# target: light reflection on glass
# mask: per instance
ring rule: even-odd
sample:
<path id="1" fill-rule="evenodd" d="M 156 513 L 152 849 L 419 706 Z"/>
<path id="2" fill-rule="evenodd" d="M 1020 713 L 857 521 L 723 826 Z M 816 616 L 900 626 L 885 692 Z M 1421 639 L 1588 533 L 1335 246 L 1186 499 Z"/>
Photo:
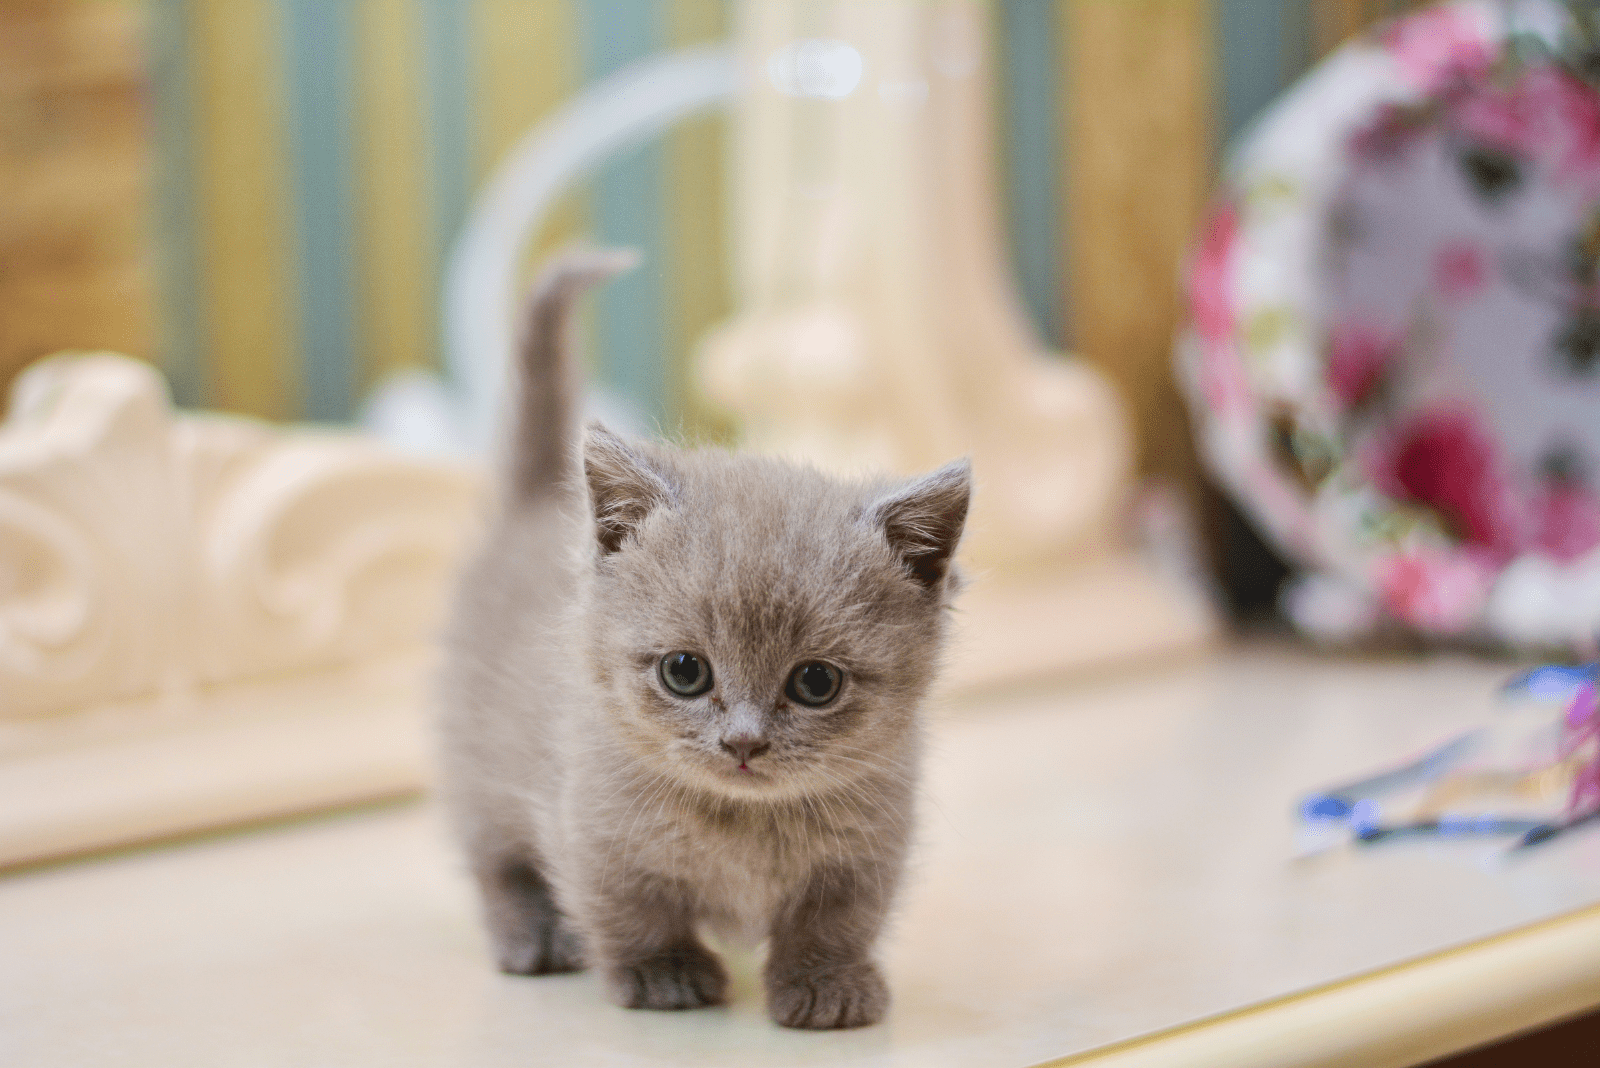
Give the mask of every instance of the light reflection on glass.
<path id="1" fill-rule="evenodd" d="M 845 41 L 823 38 L 808 38 L 793 41 L 773 53 L 767 63 L 768 77 L 778 91 L 788 96 L 839 101 L 850 95 L 860 83 L 864 68 L 862 53 Z"/>

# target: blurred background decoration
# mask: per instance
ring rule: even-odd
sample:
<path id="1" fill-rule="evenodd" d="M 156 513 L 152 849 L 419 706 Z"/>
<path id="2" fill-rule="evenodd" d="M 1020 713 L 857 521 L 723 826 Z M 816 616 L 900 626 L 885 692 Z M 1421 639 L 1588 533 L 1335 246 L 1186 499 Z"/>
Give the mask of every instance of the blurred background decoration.
<path id="1" fill-rule="evenodd" d="M 1600 628 L 1600 300 L 1596 271 L 1600 253 L 1600 16 L 1595 4 L 1544 0 L 1452 0 L 1400 18 L 1343 46 L 1270 109 L 1232 151 L 1190 275 L 1192 321 L 1179 346 L 1209 469 L 1299 573 L 1283 597 L 1288 617 L 1315 638 L 1344 640 L 1386 632 L 1595 656 Z"/>
<path id="2" fill-rule="evenodd" d="M 887 59 L 868 92 L 822 114 L 771 79 L 608 159 L 557 201 L 523 251 L 523 270 L 572 239 L 642 248 L 645 266 L 603 290 L 585 315 L 592 379 L 640 428 L 785 448 L 810 441 L 814 458 L 921 469 L 970 449 L 983 481 L 967 561 L 977 569 L 948 683 L 953 692 L 1116 661 L 1147 663 L 1205 643 L 1216 631 L 1176 493 L 1145 493 L 1133 524 L 1168 556 L 1130 549 L 1128 506 L 1141 479 L 1200 500 L 1215 565 L 1236 606 L 1272 606 L 1286 568 L 1249 525 L 1280 533 L 1225 469 L 1221 479 L 1252 520 L 1205 485 L 1173 371 L 1173 335 L 1185 313 L 1178 279 L 1211 203 L 1256 203 L 1231 169 L 1215 180 L 1225 144 L 1254 144 L 1274 123 L 1254 121 L 1318 60 L 1373 22 L 1422 5 L 1341 0 L 882 0 L 423 0 L 10 0 L 0 11 L 0 382 L 60 349 L 121 350 L 160 369 L 185 415 L 171 416 L 157 380 L 115 360 L 49 361 L 18 381 L 0 456 L 11 542 L 0 547 L 0 657 L 23 651 L 0 737 L 0 796 L 54 796 L 0 829 L 0 850 L 15 857 L 414 788 L 421 783 L 420 678 L 454 543 L 416 516 L 466 516 L 479 486 L 469 468 L 375 452 L 369 466 L 396 488 L 388 506 L 344 488 L 340 456 L 367 447 L 324 428 L 352 424 L 381 383 L 444 367 L 443 293 L 452 249 L 515 145 L 649 58 L 730 42 L 759 63 L 795 42 Z M 209 588 L 219 575 L 254 656 L 197 665 L 193 626 L 234 634 L 170 591 Z M 129 538 L 143 530 L 168 557 L 162 625 L 116 582 L 150 568 Z M 793 342 L 796 310 L 848 329 L 857 367 L 816 367 L 818 348 Z M 126 656 L 56 609 L 63 589 L 84 604 L 122 605 Z M 788 419 L 791 395 L 817 382 L 860 401 Z M 941 68 L 939 35 L 956 22 L 981 60 Z M 136 755 L 176 713 L 194 728 L 158 761 Z M 786 245 L 775 235 L 797 218 L 818 174 L 833 197 Z M 112 516 L 135 482 L 166 488 L 139 496 L 142 520 Z M 35 645 L 57 650 L 71 686 L 38 669 Z M 826 212 L 842 204 L 867 220 L 829 232 Z M 843 151 L 796 162 L 804 135 Z M 225 418 L 227 412 L 323 426 L 287 428 Z M 150 768 L 138 781 L 102 775 L 108 763 Z M 140 481 L 101 473 L 143 456 Z M 308 458 L 306 471 L 266 461 L 275 450 Z M 193 478 L 204 487 L 176 503 L 161 495 Z M 1299 446 L 1256 423 L 1250 441 Z M 39 534 L 35 504 L 64 521 Z M 848 271 L 822 262 L 850 244 Z M 699 51 L 726 75 L 730 53 Z M 377 759 L 361 738 L 388 739 Z"/>
<path id="3" fill-rule="evenodd" d="M 114 359 L 51 360 L 17 381 L 0 457 L 9 545 L 0 547 L 0 653 L 32 686 L 0 731 L 0 863 L 417 788 L 421 783 L 428 590 L 443 591 L 447 547 L 418 516 L 465 515 L 473 479 L 380 451 L 359 463 L 369 493 L 342 479 L 354 437 L 226 419 L 217 412 L 328 424 L 351 422 L 375 387 L 398 372 L 441 367 L 441 298 L 450 246 L 508 148 L 587 89 L 650 55 L 755 35 L 723 0 L 8 0 L 0 15 L 0 380 L 61 349 L 116 349 L 156 365 L 189 416 L 168 413 L 158 380 Z M 1083 663 L 1190 648 L 1211 634 L 1213 618 L 1198 597 L 1130 596 L 1168 577 L 1128 550 L 1121 516 L 1133 477 L 1153 474 L 1193 489 L 1198 469 L 1170 368 L 1180 263 L 1208 198 L 1219 144 L 1234 135 L 1318 54 L 1393 5 L 1315 0 L 1059 0 L 942 5 L 977 19 L 993 80 L 922 89 L 965 118 L 964 162 L 929 177 L 900 158 L 907 185 L 968 181 L 968 227 L 963 285 L 923 285 L 912 312 L 964 287 L 986 296 L 945 302 L 990 321 L 970 362 L 1005 344 L 1013 358 L 951 376 L 956 346 L 935 347 L 947 387 L 982 414 L 959 429 L 996 448 L 998 478 L 1025 500 L 1036 471 L 1104 453 L 1081 515 L 1039 525 L 1008 597 L 989 602 L 991 663 L 1046 645 Z M 734 291 L 752 276 L 735 270 L 735 175 L 760 154 L 733 156 L 736 125 L 723 113 L 692 119 L 608 162 L 567 196 L 525 251 L 530 263 L 573 238 L 643 248 L 646 266 L 601 293 L 586 322 L 595 381 L 650 428 L 730 435 L 690 385 L 691 355 L 713 325 L 736 321 Z M 1072 418 L 1009 419 L 1004 398 L 1068 380 L 1091 432 L 1057 434 Z M 192 627 L 248 637 L 234 644 L 263 655 L 201 662 Z M 1045 349 L 1080 353 L 1089 364 L 1053 365 L 1010 306 L 1014 288 Z M 924 467 L 963 445 L 945 436 L 928 455 L 903 453 L 886 462 Z M 993 226 L 985 174 L 991 130 L 1000 224 Z M 936 194 L 919 211 L 923 237 L 942 223 Z M 903 295 L 917 289 L 904 260 L 885 270 Z M 123 646 L 92 640 L 107 611 Z M 169 582 L 133 542 L 153 537 Z M 953 153 L 957 137 L 942 145 L 924 120 L 918 139 Z M 831 6 L 784 0 L 805 19 Z M 893 372 L 902 385 L 920 375 L 914 358 Z"/>
<path id="4" fill-rule="evenodd" d="M 978 483 L 960 554 L 972 582 L 962 597 L 944 687 L 981 693 L 1007 683 L 1193 651 L 1216 638 L 1216 615 L 1192 576 L 1159 566 L 1129 543 L 1128 503 L 1133 494 L 1133 448 L 1127 411 L 1100 368 L 1048 347 L 1023 313 L 1005 256 L 996 203 L 988 8 L 971 0 L 759 0 L 740 5 L 735 43 L 743 76 L 731 111 L 735 314 L 708 334 L 695 359 L 697 386 L 734 419 L 744 448 L 803 459 L 830 471 L 920 473 L 962 455 L 971 459 Z"/>
<path id="5" fill-rule="evenodd" d="M 0 359 L 0 386 L 28 361 L 63 348 L 111 348 L 153 360 L 166 372 L 179 403 L 290 419 L 347 420 L 375 382 L 397 369 L 438 365 L 440 275 L 446 250 L 481 180 L 518 137 L 576 91 L 647 54 L 730 35 L 731 6 L 718 0 L 13 0 L 0 9 Z M 1355 29 L 1406 5 L 1353 0 L 1009 0 L 990 5 L 1001 191 L 1014 274 L 1039 331 L 1053 347 L 1074 349 L 1109 372 L 1131 407 L 1144 469 L 1186 479 L 1193 470 L 1186 428 L 1169 372 L 1175 268 L 1205 202 L 1218 143 L 1233 135 L 1310 61 Z M 648 266 L 601 295 L 589 336 L 599 379 L 667 429 L 719 430 L 684 388 L 693 343 L 730 310 L 724 117 L 704 117 L 614 161 L 564 203 L 533 250 L 534 257 L 575 236 L 644 247 Z"/>
<path id="6" fill-rule="evenodd" d="M 483 483 L 469 468 L 400 455 L 365 435 L 171 408 L 164 381 L 149 365 L 122 355 L 66 354 L 35 363 L 17 379 L 0 434 L 0 867 L 248 819 L 414 791 L 421 781 L 423 742 L 418 705 L 448 587 L 481 506 Z"/>
<path id="7" fill-rule="evenodd" d="M 18 2 L 0 4 L 0 382 L 8 384 L 26 362 L 68 346 L 107 347 L 155 358 L 159 355 L 153 183 L 154 140 L 150 120 L 153 71 L 147 60 L 148 9 L 132 3 Z"/>

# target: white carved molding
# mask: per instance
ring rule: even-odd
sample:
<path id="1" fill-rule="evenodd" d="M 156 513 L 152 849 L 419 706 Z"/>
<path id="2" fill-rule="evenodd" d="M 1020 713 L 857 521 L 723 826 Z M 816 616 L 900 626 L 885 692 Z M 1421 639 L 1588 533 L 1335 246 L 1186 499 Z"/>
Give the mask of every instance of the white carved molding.
<path id="1" fill-rule="evenodd" d="M 174 412 L 159 374 L 143 363 L 109 354 L 55 356 L 19 377 L 0 436 L 0 864 L 323 804 L 332 795 L 348 801 L 421 783 L 417 664 L 440 619 L 449 580 L 481 503 L 481 479 L 465 468 L 403 457 L 358 434 L 271 425 L 239 417 Z M 350 716 L 368 717 L 368 753 L 350 736 Z M 375 775 L 358 769 L 385 751 L 388 771 Z"/>

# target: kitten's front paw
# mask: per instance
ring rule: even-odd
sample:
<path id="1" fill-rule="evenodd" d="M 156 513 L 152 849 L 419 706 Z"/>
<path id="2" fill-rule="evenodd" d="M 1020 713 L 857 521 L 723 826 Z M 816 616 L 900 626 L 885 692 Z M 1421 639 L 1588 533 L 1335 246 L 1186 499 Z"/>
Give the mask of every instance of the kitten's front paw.
<path id="1" fill-rule="evenodd" d="M 875 964 L 870 962 L 859 962 L 768 979 L 768 1010 L 773 1021 L 788 1027 L 812 1029 L 851 1028 L 874 1024 L 883 1018 L 890 1001 L 888 987 Z"/>
<path id="2" fill-rule="evenodd" d="M 614 1000 L 623 1007 L 662 1010 L 689 1009 L 724 1003 L 726 997 L 727 975 L 721 964 L 709 951 L 697 944 L 674 948 L 633 963 L 615 965 L 609 970 L 608 979 Z"/>
<path id="3" fill-rule="evenodd" d="M 501 971 L 509 974 L 537 975 L 578 971 L 585 966 L 581 940 L 564 922 L 540 922 L 533 930 L 521 929 L 495 932 L 494 939 L 497 959 Z"/>

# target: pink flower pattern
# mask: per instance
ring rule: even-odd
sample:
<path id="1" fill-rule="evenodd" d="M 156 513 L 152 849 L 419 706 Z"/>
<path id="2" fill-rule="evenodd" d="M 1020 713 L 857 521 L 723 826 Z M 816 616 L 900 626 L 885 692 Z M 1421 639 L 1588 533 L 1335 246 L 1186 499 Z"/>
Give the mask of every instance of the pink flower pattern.
<path id="1" fill-rule="evenodd" d="M 1394 498 L 1430 506 L 1447 520 L 1464 543 L 1486 551 L 1502 561 L 1513 555 L 1527 539 L 1527 520 L 1511 486 L 1500 469 L 1497 443 L 1472 412 L 1461 410 L 1435 410 L 1417 414 L 1394 435 L 1382 467 L 1372 472 L 1376 484 Z"/>
<path id="2" fill-rule="evenodd" d="M 1381 378 L 1388 363 L 1398 350 L 1399 340 L 1370 325 L 1350 322 L 1334 323 L 1331 329 L 1326 374 L 1328 385 L 1340 402 L 1347 406 L 1354 406 L 1369 397 Z"/>
<path id="3" fill-rule="evenodd" d="M 1600 551 L 1600 487 L 1513 468 L 1491 424 L 1465 401 L 1446 403 L 1420 399 L 1457 393 L 1406 393 L 1408 378 L 1391 377 L 1407 358 L 1407 337 L 1453 341 L 1447 329 L 1413 334 L 1415 324 L 1388 324 L 1382 312 L 1334 311 L 1323 327 L 1321 394 L 1285 398 L 1281 378 L 1261 363 L 1278 357 L 1248 352 L 1240 325 L 1242 288 L 1235 267 L 1238 243 L 1253 225 L 1249 190 L 1235 187 L 1208 217 L 1190 266 L 1188 284 L 1197 391 L 1211 418 L 1236 425 L 1262 421 L 1263 400 L 1270 395 L 1275 410 L 1302 404 L 1319 415 L 1303 425 L 1324 426 L 1329 413 L 1347 429 L 1339 462 L 1383 495 L 1363 517 L 1368 579 L 1391 616 L 1424 633 L 1461 634 L 1482 626 L 1488 597 L 1501 570 L 1522 553 L 1537 553 L 1566 564 Z M 1371 163 L 1405 165 L 1407 147 L 1442 130 L 1456 143 L 1496 150 L 1515 160 L 1514 182 L 1553 182 L 1600 207 L 1600 91 L 1554 62 L 1537 62 L 1520 69 L 1501 63 L 1500 27 L 1481 4 L 1443 3 L 1391 23 L 1376 39 L 1395 61 L 1411 91 L 1376 103 L 1365 120 L 1344 127 L 1346 151 Z M 1508 285 L 1511 268 L 1482 235 L 1441 234 L 1417 280 L 1420 304 L 1445 320 Z M 1286 552 L 1316 559 L 1327 539 L 1308 491 L 1274 459 L 1264 455 L 1240 461 L 1234 472 Z M 1418 507 L 1439 517 L 1444 544 L 1408 537 Z M 1586 803 L 1600 804 L 1599 755 L 1591 769 Z M 1591 713 L 1589 738 L 1600 732 L 1600 713 Z"/>
<path id="4" fill-rule="evenodd" d="M 1248 400 L 1250 387 L 1239 357 L 1235 338 L 1236 318 L 1231 293 L 1231 267 L 1239 226 L 1239 211 L 1230 203 L 1224 201 L 1207 220 L 1200 244 L 1194 256 L 1189 275 L 1190 306 L 1195 330 L 1202 344 L 1201 387 L 1209 405 L 1218 411 L 1231 412 L 1239 410 Z"/>
<path id="5" fill-rule="evenodd" d="M 1439 248 L 1434 257 L 1434 286 L 1451 301 L 1466 300 L 1485 287 L 1488 276 L 1488 257 L 1482 248 L 1470 242 L 1451 242 Z"/>
<path id="6" fill-rule="evenodd" d="M 1451 83 L 1475 77 L 1487 69 L 1493 61 L 1494 51 L 1478 20 L 1466 9 L 1446 4 L 1425 10 L 1390 24 L 1381 36 L 1382 42 L 1396 60 L 1413 87 L 1427 94 L 1436 93 Z"/>
<path id="7" fill-rule="evenodd" d="M 1600 545 L 1600 499 L 1577 483 L 1545 482 L 1524 496 L 1502 468 L 1495 439 L 1472 412 L 1462 409 L 1437 409 L 1419 413 L 1368 453 L 1367 472 L 1378 487 L 1394 499 L 1426 505 L 1443 517 L 1465 546 L 1502 565 L 1520 553 L 1534 550 L 1564 563 L 1579 559 Z"/>
<path id="8" fill-rule="evenodd" d="M 1235 319 L 1230 288 L 1231 257 L 1239 229 L 1239 213 L 1233 204 L 1224 202 L 1216 209 L 1207 221 L 1190 271 L 1190 293 L 1192 313 L 1197 331 L 1203 340 L 1214 343 L 1232 337 Z"/>
<path id="9" fill-rule="evenodd" d="M 1580 486 L 1569 484 L 1553 484 L 1536 495 L 1532 508 L 1535 529 L 1534 546 L 1547 555 L 1567 564 L 1581 558 L 1600 545 L 1600 500 Z"/>
<path id="10" fill-rule="evenodd" d="M 1541 65 L 1526 70 L 1507 88 L 1486 79 L 1462 94 L 1450 109 L 1453 124 L 1471 139 L 1527 159 L 1540 161 L 1555 180 L 1579 183 L 1588 191 L 1600 193 L 1600 97 L 1591 86 L 1555 65 Z"/>
<path id="11" fill-rule="evenodd" d="M 1377 575 L 1378 587 L 1384 603 L 1396 618 L 1423 631 L 1438 633 L 1459 633 L 1468 627 L 1481 611 L 1494 577 L 1495 568 L 1480 558 L 1469 554 L 1439 551 L 1418 551 L 1394 555 L 1380 562 Z"/>

